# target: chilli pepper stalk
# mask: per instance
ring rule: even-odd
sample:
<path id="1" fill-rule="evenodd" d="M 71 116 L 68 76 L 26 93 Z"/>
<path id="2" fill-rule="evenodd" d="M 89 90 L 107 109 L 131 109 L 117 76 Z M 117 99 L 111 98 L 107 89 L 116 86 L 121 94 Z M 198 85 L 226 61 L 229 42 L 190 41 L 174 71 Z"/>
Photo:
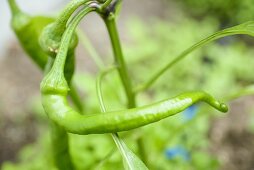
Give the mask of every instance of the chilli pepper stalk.
<path id="1" fill-rule="evenodd" d="M 182 52 L 171 61 L 170 61 L 158 71 L 153 75 L 152 75 L 150 79 L 144 83 L 140 85 L 139 84 L 135 90 L 134 88 L 135 93 L 138 93 L 143 91 L 147 89 L 151 86 L 165 73 L 172 67 L 175 66 L 175 65 L 186 57 L 192 52 L 200 48 L 209 43 L 224 37 L 235 35 L 248 35 L 254 37 L 254 21 L 249 21 L 244 23 L 243 23 L 217 32 L 201 40 L 188 48 Z"/>
<path id="2" fill-rule="evenodd" d="M 123 140 L 119 137 L 118 133 L 111 133 L 112 138 L 121 154 L 123 159 L 123 163 L 126 170 L 148 170 L 148 169 L 144 163 L 129 149 Z M 97 95 L 100 105 L 101 112 L 104 113 L 107 111 L 105 106 L 103 97 L 102 92 L 101 86 L 102 84 L 102 80 L 104 77 L 105 76 L 112 71 L 113 71 L 118 67 L 114 67 L 114 66 L 107 69 L 106 69 L 99 74 L 96 80 L 96 89 Z"/>
<path id="3" fill-rule="evenodd" d="M 46 26 L 43 30 L 40 36 L 39 41 L 41 47 L 50 57 L 55 58 L 56 54 L 58 53 L 62 37 L 70 21 L 73 14 L 79 7 L 83 5 L 85 9 L 87 5 L 91 5 L 90 4 L 98 6 L 96 1 L 88 0 L 72 0 L 61 13 L 54 22 Z M 78 43 L 78 38 L 77 36 L 74 32 L 71 39 L 71 42 L 69 43 L 67 56 L 66 63 L 67 63 L 64 72 L 65 77 L 69 85 L 70 85 L 71 79 L 74 73 L 75 63 L 75 49 Z"/>

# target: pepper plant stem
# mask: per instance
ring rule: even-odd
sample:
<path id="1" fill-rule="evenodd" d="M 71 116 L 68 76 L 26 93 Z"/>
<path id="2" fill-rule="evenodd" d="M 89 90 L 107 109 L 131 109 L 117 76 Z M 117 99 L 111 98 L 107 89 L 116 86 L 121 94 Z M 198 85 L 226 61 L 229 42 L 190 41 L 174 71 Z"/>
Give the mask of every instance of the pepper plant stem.
<path id="1" fill-rule="evenodd" d="M 104 17 L 104 21 L 106 25 L 110 38 L 113 50 L 115 61 L 117 63 L 119 75 L 120 75 L 122 83 L 123 83 L 126 95 L 128 99 L 128 108 L 132 108 L 136 107 L 136 97 L 134 92 L 133 92 L 131 79 L 130 78 L 128 74 L 127 68 L 125 63 L 121 46 L 119 38 L 115 20 L 115 17 L 111 17 L 110 14 L 108 17 Z M 140 155 L 142 160 L 146 162 L 147 158 L 146 159 L 146 155 L 142 154 L 145 153 L 144 148 L 144 146 L 140 146 L 143 144 L 142 136 L 137 143 L 139 150 Z"/>
<path id="2" fill-rule="evenodd" d="M 13 15 L 18 12 L 21 12 L 19 7 L 17 5 L 15 0 L 8 0 L 9 6 L 10 6 L 12 15 Z"/>
<path id="3" fill-rule="evenodd" d="M 125 63 L 119 38 L 118 33 L 116 26 L 115 19 L 114 17 L 107 17 L 103 18 L 107 28 L 108 34 L 109 32 L 110 40 L 111 42 L 114 55 L 115 61 L 118 67 L 118 71 L 122 82 L 125 90 L 126 95 L 128 99 L 128 108 L 132 108 L 136 106 L 135 94 L 133 92 L 132 87 L 132 83 L 127 71 L 127 68 Z"/>

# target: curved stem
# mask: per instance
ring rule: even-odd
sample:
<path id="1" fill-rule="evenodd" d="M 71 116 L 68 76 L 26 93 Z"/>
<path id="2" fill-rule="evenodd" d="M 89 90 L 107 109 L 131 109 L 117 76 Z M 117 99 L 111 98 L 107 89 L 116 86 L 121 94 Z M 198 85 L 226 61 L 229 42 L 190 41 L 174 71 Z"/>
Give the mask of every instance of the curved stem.
<path id="1" fill-rule="evenodd" d="M 97 78 L 96 81 L 96 90 L 102 113 L 105 113 L 107 110 L 105 106 L 103 97 L 101 87 L 101 82 L 105 75 L 115 70 L 118 67 L 111 67 L 102 72 L 100 74 Z M 126 155 L 124 150 L 122 144 L 123 141 L 120 141 L 120 139 L 117 133 L 112 133 L 111 135 L 114 141 L 121 153 L 124 158 L 125 159 L 126 159 Z"/>
<path id="2" fill-rule="evenodd" d="M 183 59 L 189 54 L 193 51 L 207 44 L 220 38 L 221 38 L 232 35 L 240 34 L 244 34 L 252 36 L 254 36 L 254 22 L 252 21 L 251 21 L 243 24 L 219 31 L 204 39 L 195 44 L 184 51 L 174 59 L 167 64 L 150 78 L 148 81 L 138 87 L 134 90 L 136 94 L 137 93 L 145 90 L 155 83 L 157 79 L 159 79 L 161 76 L 163 74 L 173 66 L 177 63 Z"/>
<path id="3" fill-rule="evenodd" d="M 87 5 L 94 3 L 98 5 L 99 8 L 100 6 L 100 10 L 102 10 L 108 6 L 111 2 L 113 0 L 107 0 L 102 4 L 101 5 L 97 4 L 98 2 L 94 0 L 73 0 L 69 3 L 68 3 L 64 10 L 63 10 L 57 18 L 56 22 L 55 22 L 58 29 L 64 29 L 66 27 L 67 23 L 69 20 L 72 14 L 81 6 L 86 4 Z M 10 0 L 12 1 L 14 0 Z"/>
<path id="4" fill-rule="evenodd" d="M 73 34 L 77 26 L 83 17 L 89 13 L 95 10 L 95 8 L 92 8 L 88 6 L 86 6 L 81 12 L 77 14 L 77 15 L 73 21 L 66 30 L 63 35 L 59 49 L 59 52 L 58 52 L 52 69 L 54 69 L 54 68 L 58 70 L 59 69 L 63 71 L 65 63 L 68 50 L 69 45 Z"/>
<path id="5" fill-rule="evenodd" d="M 72 0 L 65 8 L 60 14 L 57 18 L 56 22 L 55 20 L 56 28 L 57 29 L 59 29 L 64 30 L 66 27 L 67 23 L 69 20 L 69 19 L 76 9 L 82 5 L 89 1 L 90 0 Z"/>
<path id="6" fill-rule="evenodd" d="M 123 161 L 126 167 L 124 168 L 129 169 L 143 169 L 143 170 L 147 169 L 146 167 L 140 159 L 128 148 L 124 142 L 119 136 L 117 133 L 112 133 L 111 135 L 121 154 L 123 158 Z M 96 80 L 96 89 L 98 98 L 100 102 L 101 111 L 104 113 L 107 111 L 104 102 L 101 87 L 101 82 L 105 75 L 116 69 L 118 67 L 112 67 L 100 73 Z"/>
<path id="7" fill-rule="evenodd" d="M 105 70 L 100 73 L 96 80 L 96 90 L 98 98 L 100 104 L 100 108 L 103 113 L 106 112 L 106 108 L 105 106 L 103 97 L 101 87 L 101 83 L 102 79 L 106 76 L 105 75 L 117 69 L 117 66 L 112 66 L 114 67 L 111 67 Z"/>
<path id="8" fill-rule="evenodd" d="M 253 95 L 254 93 L 254 86 L 253 84 L 242 88 L 237 91 L 234 92 L 230 94 L 225 97 L 223 97 L 224 101 L 229 101 L 237 99 L 241 97 Z"/>

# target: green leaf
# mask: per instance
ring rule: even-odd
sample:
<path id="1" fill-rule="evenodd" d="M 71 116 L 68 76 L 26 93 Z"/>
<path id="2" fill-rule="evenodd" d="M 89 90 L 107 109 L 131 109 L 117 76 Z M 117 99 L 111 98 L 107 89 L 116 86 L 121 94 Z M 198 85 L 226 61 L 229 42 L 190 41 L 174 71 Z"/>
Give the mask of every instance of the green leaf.
<path id="1" fill-rule="evenodd" d="M 125 170 L 146 170 L 148 169 L 142 161 L 127 147 L 123 140 L 119 137 L 117 133 L 112 133 L 111 135 L 120 152 L 122 156 L 124 166 Z M 114 66 L 105 70 L 100 73 L 96 80 L 96 87 L 97 95 L 100 105 L 101 110 L 104 114 L 106 111 L 106 107 L 104 101 L 101 87 L 102 81 L 102 80 L 104 77 L 105 76 L 112 71 L 116 70 L 117 67 Z"/>
<path id="2" fill-rule="evenodd" d="M 117 144 L 117 146 L 121 153 L 123 158 L 123 162 L 125 169 L 126 170 L 148 170 L 148 169 L 144 163 L 132 152 L 120 138 L 117 137 L 119 136 L 114 135 L 113 138 L 117 138 L 116 142 Z"/>

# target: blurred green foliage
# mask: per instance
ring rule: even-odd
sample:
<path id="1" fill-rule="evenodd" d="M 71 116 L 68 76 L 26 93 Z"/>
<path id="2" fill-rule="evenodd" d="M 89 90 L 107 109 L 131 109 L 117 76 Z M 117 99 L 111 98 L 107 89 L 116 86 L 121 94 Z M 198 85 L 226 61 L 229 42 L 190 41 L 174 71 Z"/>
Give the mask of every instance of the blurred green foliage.
<path id="1" fill-rule="evenodd" d="M 209 16 L 211 16 L 219 20 L 221 24 L 226 25 L 233 25 L 242 23 L 254 19 L 254 5 L 253 7 L 254 0 L 184 0 L 182 1 L 174 1 L 177 3 L 182 7 L 184 8 L 184 11 L 186 11 L 193 16 L 197 18 L 203 18 Z"/>
<path id="2" fill-rule="evenodd" d="M 143 105 L 175 95 L 186 90 L 202 89 L 209 92 L 217 97 L 222 98 L 228 95 L 244 86 L 254 82 L 253 71 L 249 65 L 254 65 L 254 50 L 247 47 L 245 43 L 239 41 L 234 36 L 208 45 L 201 49 L 193 53 L 180 63 L 176 65 L 161 78 L 148 92 L 138 95 L 138 104 Z M 210 126 L 209 121 L 212 116 L 217 116 L 217 114 L 213 114 L 213 110 L 207 108 L 201 104 L 197 104 L 197 115 L 190 119 L 186 120 L 185 115 L 181 114 L 175 116 L 133 131 L 120 133 L 120 136 L 125 140 L 127 144 L 135 153 L 139 154 L 138 148 L 133 141 L 141 139 L 146 142 L 144 144 L 149 163 L 148 166 L 152 169 L 164 170 L 171 168 L 185 170 L 216 170 L 220 164 L 219 160 L 208 151 L 209 141 L 207 134 Z M 129 70 L 136 84 L 143 82 L 154 72 L 181 52 L 197 41 L 218 30 L 219 24 L 216 19 L 210 18 L 206 18 L 200 21 L 186 17 L 175 21 L 174 23 L 158 20 L 152 20 L 153 24 L 146 23 L 139 19 L 132 19 L 129 23 L 129 31 L 130 43 L 124 44 L 124 51 Z M 92 169 L 123 169 L 122 160 L 112 140 L 109 135 L 96 135 L 82 136 L 70 134 L 70 151 L 72 158 L 77 170 Z M 50 139 L 47 133 L 48 129 L 44 127 L 44 131 L 39 137 L 37 142 L 24 148 L 19 155 L 18 163 L 5 163 L 2 167 L 3 170 L 34 170 L 45 169 L 54 170 L 52 159 L 50 152 Z M 116 110 L 123 109 L 125 101 L 123 90 L 117 73 L 111 73 L 103 83 L 103 93 L 107 110 Z M 84 73 L 75 75 L 74 80 L 79 88 L 85 95 L 83 102 L 87 113 L 99 112 L 99 104 L 96 96 L 95 81 L 96 75 L 89 73 Z M 182 156 L 170 157 L 166 154 L 166 151 L 180 146 L 185 149 L 189 159 L 184 159 Z M 33 110 L 40 112 L 39 117 L 44 119 L 43 112 L 39 105 Z M 46 120 L 39 123 L 44 125 Z M 111 58 L 109 62 L 113 62 Z"/>

